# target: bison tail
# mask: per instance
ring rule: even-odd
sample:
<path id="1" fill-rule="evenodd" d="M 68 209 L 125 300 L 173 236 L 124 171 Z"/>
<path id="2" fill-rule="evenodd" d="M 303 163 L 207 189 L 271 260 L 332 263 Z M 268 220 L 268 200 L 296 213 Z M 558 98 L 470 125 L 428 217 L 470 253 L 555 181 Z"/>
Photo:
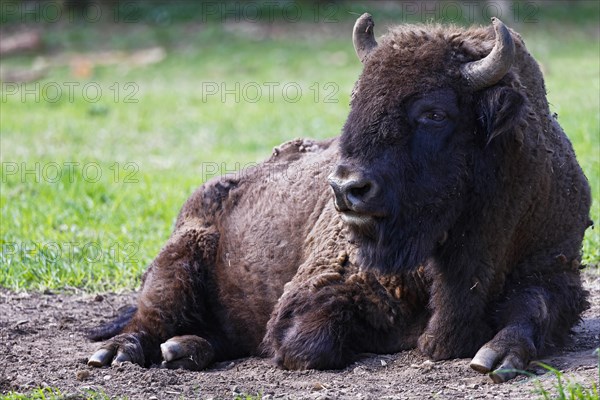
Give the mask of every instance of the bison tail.
<path id="1" fill-rule="evenodd" d="M 112 321 L 106 324 L 90 329 L 87 334 L 88 339 L 95 341 L 102 341 L 113 337 L 122 332 L 126 325 L 130 322 L 137 310 L 137 306 L 127 306 L 120 310 L 120 315 Z"/>

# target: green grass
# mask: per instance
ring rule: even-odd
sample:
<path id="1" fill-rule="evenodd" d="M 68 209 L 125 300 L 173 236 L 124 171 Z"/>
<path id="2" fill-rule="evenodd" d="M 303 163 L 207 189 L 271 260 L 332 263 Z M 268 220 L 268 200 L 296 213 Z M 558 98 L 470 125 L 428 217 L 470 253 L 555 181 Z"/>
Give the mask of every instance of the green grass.
<path id="1" fill-rule="evenodd" d="M 46 59 L 64 53 L 130 50 L 162 45 L 168 54 L 162 62 L 145 66 L 117 65 L 95 67 L 91 76 L 78 79 L 67 65 L 51 69 L 49 75 L 37 83 L 28 83 L 25 101 L 21 99 L 22 90 L 10 95 L 4 90 L 0 105 L 1 159 L 0 286 L 18 290 L 81 288 L 90 291 L 134 289 L 142 272 L 167 239 L 178 210 L 194 188 L 216 173 L 238 170 L 268 157 L 273 146 L 296 137 L 326 138 L 339 134 L 348 111 L 349 92 L 360 71 L 350 40 L 351 19 L 327 26 L 303 24 L 245 25 L 200 24 L 193 22 L 150 24 L 50 24 L 45 26 Z M 529 47 L 545 69 L 550 103 L 574 144 L 580 162 L 592 185 L 594 199 L 600 198 L 599 63 L 600 53 L 597 42 L 590 39 L 594 24 L 562 25 L 554 23 L 525 24 L 519 28 Z M 584 262 L 595 267 L 600 263 L 600 234 L 590 228 L 584 241 Z M 28 55 L 2 60 L 3 71 L 31 65 L 35 57 Z M 103 91 L 97 102 L 85 101 L 82 86 L 92 83 Z M 600 206 L 595 202 L 591 218 L 600 222 Z M 75 86 L 73 101 L 69 100 L 67 84 Z M 263 91 L 258 102 L 253 101 L 257 85 Z M 266 82 L 278 83 L 270 97 Z M 58 86 L 63 91 L 55 103 L 53 91 Z M 239 94 L 224 94 L 220 85 Z M 216 86 L 220 89 L 217 95 L 206 94 Z M 385 23 L 380 23 L 377 32 L 383 34 Z M 302 96 L 296 96 L 296 88 L 301 87 Z"/>
<path id="2" fill-rule="evenodd" d="M 67 399 L 72 400 L 91 400 L 128 399 L 128 397 L 111 397 L 102 391 L 86 390 L 82 393 L 64 395 L 59 389 L 53 388 L 36 388 L 27 393 L 22 393 L 14 391 L 9 392 L 6 394 L 0 394 L 0 400 L 63 400 Z M 262 400 L 262 393 L 257 393 L 256 395 L 246 394 L 239 394 L 235 395 L 234 400 Z"/>
<path id="3" fill-rule="evenodd" d="M 532 379 L 535 388 L 534 392 L 540 400 L 598 400 L 598 382 L 586 382 L 582 383 L 574 378 L 568 377 L 561 371 L 547 364 L 534 360 L 533 364 L 540 366 L 545 371 L 545 375 L 541 379 L 534 373 L 525 370 L 505 369 L 496 372 L 503 373 L 511 372 L 526 376 Z M 598 357 L 598 376 L 600 376 L 600 349 L 596 349 L 594 352 Z"/>
<path id="4" fill-rule="evenodd" d="M 61 400 L 65 399 L 76 400 L 108 400 L 112 398 L 102 391 L 87 390 L 83 393 L 66 395 L 60 392 L 60 390 L 55 388 L 36 388 L 27 393 L 21 393 L 13 391 L 9 392 L 6 394 L 0 394 L 0 400 Z M 118 399 L 126 399 L 123 397 L 118 397 Z"/>
<path id="5" fill-rule="evenodd" d="M 39 388 L 31 391 L 30 393 L 24 394 L 16 392 L 10 392 L 5 395 L 0 394 L 0 399 L 3 400 L 57 400 L 63 398 L 58 389 L 48 388 Z"/>
<path id="6" fill-rule="evenodd" d="M 260 400 L 262 399 L 262 395 L 261 393 L 257 393 L 256 395 L 246 394 L 235 395 L 234 400 Z"/>
<path id="7" fill-rule="evenodd" d="M 550 389 L 546 389 L 539 380 L 536 380 L 536 392 L 540 399 L 549 400 L 599 400 L 598 382 L 592 382 L 588 384 L 583 384 L 567 377 L 560 371 L 549 365 L 539 362 L 534 362 L 543 368 L 555 378 Z M 596 350 L 599 355 L 598 373 L 600 377 L 600 353 Z"/>

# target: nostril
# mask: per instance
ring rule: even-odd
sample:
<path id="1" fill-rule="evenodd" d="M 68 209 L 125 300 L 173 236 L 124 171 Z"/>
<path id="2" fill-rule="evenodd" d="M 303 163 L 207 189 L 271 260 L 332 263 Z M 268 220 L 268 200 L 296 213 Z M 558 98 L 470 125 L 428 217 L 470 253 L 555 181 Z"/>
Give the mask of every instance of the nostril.
<path id="1" fill-rule="evenodd" d="M 371 200 L 377 196 L 380 191 L 378 185 L 374 180 L 363 177 L 359 177 L 356 172 L 349 177 L 340 176 L 338 173 L 347 172 L 345 166 L 342 165 L 337 167 L 335 172 L 331 174 L 328 178 L 329 183 L 333 191 L 334 197 L 334 203 L 337 211 L 341 212 L 352 211 L 360 213 L 365 210 Z"/>
<path id="2" fill-rule="evenodd" d="M 351 182 L 345 186 L 346 198 L 349 204 L 355 206 L 364 203 L 377 194 L 375 185 L 372 181 L 368 180 L 361 180 L 357 181 Z"/>
<path id="3" fill-rule="evenodd" d="M 371 184 L 367 182 L 359 186 L 352 187 L 348 189 L 349 194 L 353 196 L 353 197 L 360 198 L 364 197 L 371 189 Z"/>

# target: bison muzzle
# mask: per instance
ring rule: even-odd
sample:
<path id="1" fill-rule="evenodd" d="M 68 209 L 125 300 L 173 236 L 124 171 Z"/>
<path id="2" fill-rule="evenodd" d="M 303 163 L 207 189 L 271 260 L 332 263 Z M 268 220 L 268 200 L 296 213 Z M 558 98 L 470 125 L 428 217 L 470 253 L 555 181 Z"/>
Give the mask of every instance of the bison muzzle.
<path id="1" fill-rule="evenodd" d="M 365 13 L 354 25 L 353 43 L 364 69 L 352 92 L 351 110 L 340 137 L 324 141 L 296 140 L 278 147 L 267 161 L 239 175 L 224 176 L 207 182 L 190 197 L 181 210 L 170 239 L 146 271 L 135 310 L 92 333 L 93 339 L 109 339 L 89 358 L 89 365 L 102 366 L 127 361 L 146 366 L 158 364 L 171 368 L 202 369 L 215 361 L 257 354 L 272 357 L 283 369 L 343 368 L 361 353 L 389 353 L 416 347 L 433 360 L 472 356 L 471 367 L 501 382 L 511 378 L 531 360 L 564 343 L 588 303 L 580 279 L 581 243 L 589 224 L 590 190 L 568 139 L 549 110 L 541 71 L 519 36 L 493 17 L 492 27 L 466 29 L 433 25 L 398 26 L 376 43 L 372 17 Z"/>

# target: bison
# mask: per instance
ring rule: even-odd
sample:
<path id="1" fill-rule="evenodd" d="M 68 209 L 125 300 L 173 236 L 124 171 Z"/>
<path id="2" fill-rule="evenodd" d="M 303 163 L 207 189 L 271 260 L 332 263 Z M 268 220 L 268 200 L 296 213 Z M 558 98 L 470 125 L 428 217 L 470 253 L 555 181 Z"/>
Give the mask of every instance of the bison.
<path id="1" fill-rule="evenodd" d="M 350 112 L 340 137 L 323 141 L 295 140 L 278 147 L 267 161 L 240 174 L 215 178 L 197 189 L 182 207 L 169 240 L 145 272 L 137 306 L 117 320 L 91 332 L 92 339 L 109 339 L 89 358 L 88 365 L 101 366 L 123 362 L 199 370 L 216 361 L 251 355 L 271 356 L 279 366 L 289 369 L 332 369 L 344 367 L 362 353 L 391 353 L 416 347 L 432 360 L 472 356 L 471 367 L 499 382 L 510 379 L 531 360 L 564 343 L 588 303 L 580 279 L 581 243 L 589 220 L 590 190 L 568 139 L 548 107 L 542 73 L 518 34 L 493 17 L 491 27 L 457 28 L 430 24 L 397 26 L 376 43 L 372 16 L 364 13 L 355 24 L 352 41 L 364 68 L 352 92 Z"/>

